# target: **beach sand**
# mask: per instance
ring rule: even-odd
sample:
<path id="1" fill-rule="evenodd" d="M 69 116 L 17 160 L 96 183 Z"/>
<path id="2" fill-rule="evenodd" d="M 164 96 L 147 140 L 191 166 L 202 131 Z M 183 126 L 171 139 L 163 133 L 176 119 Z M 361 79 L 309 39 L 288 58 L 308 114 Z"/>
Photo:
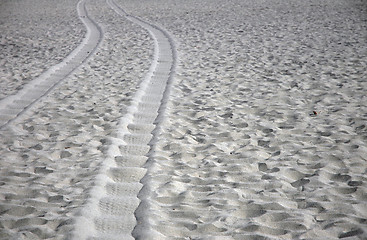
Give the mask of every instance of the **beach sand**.
<path id="1" fill-rule="evenodd" d="M 158 231 L 164 239 L 262 239 L 336 239 L 340 238 L 363 239 L 367 238 L 366 215 L 367 125 L 366 84 L 366 6 L 357 1 L 304 1 L 295 3 L 290 1 L 189 1 L 143 1 L 139 7 L 132 1 L 119 1 L 126 10 L 160 25 L 169 31 L 177 42 L 179 58 L 174 87 L 170 98 L 169 109 L 144 184 L 150 189 L 143 198 L 148 198 L 150 203 L 147 225 L 151 225 L 151 232 Z"/>
<path id="2" fill-rule="evenodd" d="M 0 239 L 68 239 L 74 226 L 74 217 L 79 207 L 87 200 L 89 189 L 94 183 L 93 179 L 97 173 L 109 143 L 109 137 L 116 135 L 116 128 L 119 118 L 124 115 L 138 84 L 149 69 L 154 47 L 148 33 L 132 24 L 124 18 L 117 17 L 104 1 L 88 1 L 86 7 L 89 14 L 105 31 L 104 38 L 98 50 L 90 60 L 61 84 L 50 94 L 7 128 L 1 130 L 0 142 L 0 213 Z M 76 9 L 77 1 L 69 1 L 65 4 L 71 12 Z M 67 39 L 60 39 L 69 44 Z M 38 60 L 30 57 L 29 61 Z"/>
<path id="3" fill-rule="evenodd" d="M 7 96 L 14 94 L 22 88 L 24 84 L 39 76 L 43 72 L 64 59 L 73 49 L 77 47 L 86 31 L 84 26 L 78 17 L 76 9 L 77 1 L 65 0 L 55 0 L 19 1 L 5 0 L 0 2 L 0 45 L 1 49 L 0 54 L 0 100 Z"/>
<path id="4" fill-rule="evenodd" d="M 149 120 L 150 105 L 134 108 L 143 82 L 156 60 L 157 39 L 141 25 L 117 14 L 104 0 L 91 0 L 86 2 L 87 13 L 102 27 L 104 35 L 101 45 L 92 57 L 45 98 L 0 132 L 0 239 L 77 239 L 85 217 L 91 239 L 133 238 L 140 239 L 367 239 L 367 233 L 367 85 L 366 81 L 367 57 L 367 5 L 362 1 L 290 1 L 286 0 L 268 1 L 197 1 L 159 0 L 151 1 L 114 0 L 129 15 L 146 21 L 166 33 L 172 47 L 175 64 L 173 78 L 159 106 L 158 118 Z M 117 221 L 107 217 L 101 220 L 99 214 L 86 214 L 95 198 L 96 179 L 107 179 L 101 169 L 117 145 L 115 163 L 121 161 L 145 170 L 129 184 L 108 186 L 123 186 L 142 201 L 134 211 L 137 220 L 120 222 L 129 210 L 128 204 L 109 197 L 98 199 L 96 211 L 116 216 Z M 57 32 L 63 36 L 51 43 L 72 48 L 80 43 L 85 30 L 74 14 L 76 27 L 71 35 L 65 29 Z M 29 76 L 35 76 L 50 66 L 34 68 L 30 65 L 3 64 L 1 83 L 7 86 L 21 66 L 26 68 Z M 138 141 L 145 143 L 128 149 L 110 140 L 122 138 L 121 143 L 134 143 L 136 135 L 120 135 L 125 121 L 139 121 L 136 119 L 149 119 L 145 124 L 130 125 L 129 131 L 141 136 Z M 25 62 L 41 61 L 48 62 L 46 46 L 42 48 L 40 59 L 21 47 Z M 116 168 L 116 174 L 107 178 L 116 181 L 129 178 L 131 173 Z M 64 1 L 63 6 L 75 14 L 76 1 Z M 63 59 L 67 53 L 60 50 L 49 59 Z M 5 96 L 14 93 L 15 85 L 0 93 Z M 143 101 L 156 103 L 156 98 L 151 95 Z M 8 1 L 0 3 L 0 7 L 15 6 Z M 18 27 L 9 20 L 9 32 Z M 118 231 L 114 236 L 109 231 L 115 226 Z M 136 114 L 132 119 L 126 117 L 132 111 Z M 130 153 L 128 160 L 119 155 Z M 139 193 L 135 192 L 137 184 L 142 187 Z M 35 1 L 41 7 L 44 1 Z M 126 235 L 126 229 L 135 229 Z"/>

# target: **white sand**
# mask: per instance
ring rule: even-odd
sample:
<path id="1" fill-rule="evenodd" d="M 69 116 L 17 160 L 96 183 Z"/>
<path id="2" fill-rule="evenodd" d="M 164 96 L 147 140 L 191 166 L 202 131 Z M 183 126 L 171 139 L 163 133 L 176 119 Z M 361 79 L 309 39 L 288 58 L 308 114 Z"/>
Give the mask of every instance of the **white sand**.
<path id="1" fill-rule="evenodd" d="M 316 1 L 223 1 L 129 0 L 114 0 L 128 13 L 161 27 L 150 36 L 143 26 L 119 15 L 103 0 L 89 0 L 86 5 L 89 16 L 104 28 L 104 39 L 95 55 L 47 96 L 0 133 L 0 239 L 64 239 L 90 236 L 95 239 L 294 239 L 367 239 L 367 233 L 367 126 L 367 86 L 366 82 L 367 56 L 366 4 L 358 0 Z M 165 83 L 152 87 L 148 84 L 154 77 L 159 44 L 155 37 L 161 29 L 170 34 L 160 39 L 171 39 L 170 46 L 177 47 L 178 59 L 170 95 L 163 94 Z M 63 7 L 75 12 L 76 1 L 64 1 Z M 26 67 L 31 76 L 39 74 L 39 68 Z M 9 65 L 4 68 L 11 74 L 20 67 Z M 75 46 L 83 38 L 75 28 Z M 25 60 L 30 62 L 37 58 L 27 53 Z M 9 21 L 10 30 L 16 28 L 15 22 Z M 44 2 L 36 0 L 34 5 L 42 6 Z M 156 110 L 158 106 L 160 115 L 155 121 Z M 60 42 L 68 41 L 68 37 L 61 37 Z M 54 55 L 65 58 L 62 52 Z M 7 90 L 4 96 L 15 93 Z M 2 1 L 1 7 L 11 3 Z"/>
<path id="2" fill-rule="evenodd" d="M 87 32 L 81 43 L 65 57 L 62 61 L 48 69 L 36 78 L 22 85 L 20 90 L 15 93 L 0 100 L 0 128 L 3 128 L 10 124 L 18 118 L 50 92 L 79 67 L 89 59 L 97 50 L 103 39 L 103 33 L 102 28 L 89 17 L 85 7 L 85 0 L 78 2 L 77 7 L 78 16 L 85 26 L 87 30 Z"/>
<path id="3" fill-rule="evenodd" d="M 169 110 L 163 129 L 164 133 L 159 138 L 149 174 L 144 182 L 151 190 L 145 194 L 151 199 L 150 220 L 152 230 L 160 232 L 167 239 L 223 239 L 227 237 L 231 239 L 336 239 L 340 238 L 363 239 L 367 238 L 366 213 L 367 128 L 366 81 L 367 52 L 366 37 L 366 5 L 358 1 L 271 1 L 183 1 L 143 1 L 139 7 L 132 1 L 119 1 L 125 9 L 166 28 L 178 42 L 179 64 Z"/>
<path id="4" fill-rule="evenodd" d="M 71 233 L 74 226 L 74 217 L 79 207 L 87 200 L 89 190 L 110 143 L 109 138 L 117 134 L 116 128 L 118 121 L 126 112 L 138 84 L 148 71 L 153 53 L 153 41 L 147 32 L 133 25 L 123 18 L 119 17 L 102 1 L 87 1 L 87 9 L 91 17 L 105 28 L 104 39 L 97 53 L 78 71 L 68 78 L 49 95 L 6 129 L 2 129 L 0 139 L 0 199 L 1 206 L 0 239 L 64 239 Z M 76 1 L 69 1 L 68 6 L 70 11 L 76 8 Z"/>
<path id="5" fill-rule="evenodd" d="M 111 0 L 106 1 L 118 15 L 127 19 L 149 31 L 154 40 L 155 50 L 153 61 L 148 73 L 144 79 L 139 85 L 139 90 L 135 93 L 127 113 L 119 122 L 117 136 L 111 139 L 112 141 L 107 151 L 106 158 L 102 163 L 93 188 L 91 189 L 89 199 L 78 215 L 73 239 L 135 239 L 131 234 L 137 224 L 142 227 L 147 225 L 136 221 L 136 217 L 145 219 L 147 207 L 143 207 L 150 202 L 146 199 L 139 200 L 138 195 L 143 186 L 141 182 L 147 171 L 145 164 L 154 150 L 150 146 L 154 146 L 157 124 L 160 120 L 159 114 L 163 114 L 162 103 L 167 100 L 170 83 L 174 69 L 175 60 L 174 46 L 165 31 L 136 18 L 129 16 Z M 156 238 L 150 231 L 148 235 L 143 238 Z M 144 228 L 138 232 L 145 233 L 147 229 Z M 140 203 L 140 212 L 135 212 Z"/>
<path id="6" fill-rule="evenodd" d="M 78 17 L 76 9 L 77 1 L 67 0 L 53 0 L 21 1 L 3 0 L 0 4 L 0 91 L 0 100 L 7 96 L 14 94 L 22 88 L 24 84 L 39 76 L 40 74 L 61 61 L 79 44 L 86 30 L 84 26 Z"/>

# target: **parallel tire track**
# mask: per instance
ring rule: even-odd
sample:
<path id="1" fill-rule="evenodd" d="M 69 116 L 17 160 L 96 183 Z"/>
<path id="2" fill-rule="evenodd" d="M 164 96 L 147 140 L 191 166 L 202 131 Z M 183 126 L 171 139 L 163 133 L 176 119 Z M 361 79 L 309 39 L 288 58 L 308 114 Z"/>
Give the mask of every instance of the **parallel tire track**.
<path id="1" fill-rule="evenodd" d="M 155 50 L 153 62 L 147 75 L 140 84 L 126 115 L 120 120 L 117 137 L 112 139 L 106 158 L 103 162 L 94 187 L 90 193 L 90 197 L 76 220 L 76 225 L 73 237 L 77 239 L 134 239 L 132 232 L 142 221 L 138 220 L 143 216 L 135 216 L 138 207 L 143 209 L 137 212 L 144 212 L 143 201 L 144 195 L 140 192 L 143 186 L 142 180 L 149 170 L 145 166 L 154 150 L 154 142 L 159 130 L 159 124 L 165 108 L 165 104 L 168 99 L 169 91 L 173 76 L 176 60 L 176 56 L 173 41 L 166 32 L 162 29 L 128 14 L 111 0 L 106 0 L 112 9 L 118 14 L 148 30 L 155 42 Z"/>
<path id="2" fill-rule="evenodd" d="M 52 67 L 42 74 L 42 75 L 25 85 L 23 89 L 19 91 L 14 95 L 6 97 L 0 101 L 0 130 L 18 118 L 42 98 L 52 91 L 52 90 L 81 65 L 86 62 L 89 57 L 96 51 L 103 38 L 103 32 L 99 25 L 92 20 L 88 15 L 85 6 L 86 0 L 81 0 L 77 6 L 78 16 L 87 28 L 87 33 L 80 45 L 74 50 L 60 63 Z"/>

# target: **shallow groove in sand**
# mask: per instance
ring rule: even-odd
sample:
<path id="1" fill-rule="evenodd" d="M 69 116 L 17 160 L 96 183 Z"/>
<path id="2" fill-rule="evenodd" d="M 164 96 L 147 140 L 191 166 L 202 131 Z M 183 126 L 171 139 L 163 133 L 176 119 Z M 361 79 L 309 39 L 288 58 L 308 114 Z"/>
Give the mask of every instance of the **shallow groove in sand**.
<path id="1" fill-rule="evenodd" d="M 77 9 L 79 17 L 87 29 L 87 33 L 81 44 L 68 55 L 63 61 L 49 69 L 37 78 L 25 85 L 23 89 L 19 91 L 14 95 L 8 96 L 0 101 L 0 130 L 14 121 L 41 99 L 49 93 L 68 76 L 72 73 L 90 57 L 97 49 L 103 38 L 103 32 L 99 25 L 90 18 L 85 8 L 85 4 L 86 0 L 82 0 L 78 2 Z"/>
<path id="2" fill-rule="evenodd" d="M 102 164 L 89 198 L 76 220 L 74 239 L 134 239 L 142 234 L 136 232 L 140 230 L 142 223 L 146 224 L 144 213 L 145 198 L 141 191 L 143 187 L 142 180 L 149 170 L 144 166 L 154 150 L 154 143 L 159 130 L 168 97 L 176 62 L 176 56 L 172 38 L 163 29 L 128 14 L 111 0 L 106 0 L 109 6 L 119 15 L 142 27 L 148 31 L 154 40 L 155 47 L 154 58 L 148 74 L 140 84 L 126 115 L 120 119 L 117 136 L 111 139 L 111 144 L 107 152 L 106 158 Z"/>

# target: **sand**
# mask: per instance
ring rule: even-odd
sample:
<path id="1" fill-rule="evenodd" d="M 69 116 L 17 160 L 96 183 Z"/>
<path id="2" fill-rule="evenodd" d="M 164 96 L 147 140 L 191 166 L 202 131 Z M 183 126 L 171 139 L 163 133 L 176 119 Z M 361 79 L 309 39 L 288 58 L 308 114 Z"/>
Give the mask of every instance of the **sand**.
<path id="1" fill-rule="evenodd" d="M 131 1 L 120 1 L 127 11 L 136 13 L 143 18 L 159 24 L 172 34 L 178 43 L 178 64 L 175 83 L 163 132 L 159 137 L 148 175 L 143 183 L 151 188 L 146 194 L 151 204 L 149 213 L 152 232 L 157 231 L 163 235 L 162 239 L 294 239 L 336 239 L 341 238 L 362 239 L 366 238 L 366 106 L 366 43 L 366 6 L 357 1 L 304 1 L 300 2 L 276 1 L 269 5 L 268 1 L 207 1 L 203 2 L 193 1 L 146 1 L 138 7 Z"/>
<path id="2" fill-rule="evenodd" d="M 1 129 L 0 197 L 1 201 L 0 239 L 68 239 L 74 227 L 74 217 L 88 197 L 88 193 L 110 143 L 109 138 L 117 134 L 116 126 L 119 120 L 126 112 L 138 84 L 148 71 L 153 53 L 154 45 L 147 32 L 136 27 L 123 18 L 116 18 L 113 11 L 102 1 L 88 1 L 86 7 L 91 17 L 102 26 L 105 32 L 104 39 L 95 55 L 82 67 L 50 93 L 5 129 Z M 76 9 L 77 2 L 71 1 L 67 4 L 70 10 Z"/>
<path id="3" fill-rule="evenodd" d="M 366 5 L 361 1 L 238 1 L 183 1 L 166 0 L 144 1 L 118 0 L 112 1 L 86 0 L 86 11 L 103 30 L 103 40 L 94 55 L 45 97 L 0 132 L 0 239 L 153 239 L 367 239 L 367 196 L 366 192 L 367 154 L 367 115 L 366 92 L 367 46 Z M 84 38 L 76 27 L 74 47 Z M 157 66 L 167 61 L 171 62 L 160 76 Z M 76 1 L 66 1 L 62 6 L 76 10 Z M 159 61 L 159 48 L 164 49 L 164 56 L 172 60 Z M 6 71 L 12 74 L 18 67 L 11 68 L 7 64 Z M 41 71 L 29 67 L 30 75 Z M 65 58 L 61 52 L 51 58 Z M 25 54 L 31 62 L 37 57 Z"/>
<path id="4" fill-rule="evenodd" d="M 74 49 L 62 61 L 51 67 L 34 79 L 22 85 L 20 89 L 14 94 L 0 100 L 0 128 L 4 128 L 11 123 L 39 101 L 57 86 L 62 83 L 65 78 L 69 77 L 73 72 L 90 58 L 97 50 L 103 39 L 103 33 L 102 28 L 89 17 L 85 7 L 85 1 L 80 1 L 77 5 L 77 10 L 78 16 L 85 26 L 87 31 L 81 43 Z"/>
<path id="5" fill-rule="evenodd" d="M 141 182 L 147 171 L 147 167 L 144 166 L 152 152 L 159 125 L 160 118 L 164 112 L 164 105 L 167 101 L 175 67 L 176 57 L 173 41 L 165 31 L 155 26 L 129 15 L 111 0 L 107 0 L 108 5 L 120 16 L 125 18 L 147 30 L 154 39 L 155 50 L 152 63 L 148 73 L 142 82 L 140 82 L 138 90 L 134 95 L 127 113 L 119 122 L 117 136 L 111 139 L 112 141 L 107 151 L 106 158 L 101 165 L 93 187 L 90 192 L 90 197 L 78 215 L 72 239 L 135 239 L 131 234 L 137 224 L 141 226 L 142 222 L 137 222 L 137 216 L 145 220 L 145 200 L 137 197 L 143 186 Z M 150 233 L 146 238 L 155 238 Z M 136 211 L 140 204 L 140 212 Z"/>
<path id="6" fill-rule="evenodd" d="M 36 2 L 30 1 L 19 1 L 5 0 L 0 2 L 0 44 L 1 48 L 0 55 L 0 100 L 7 96 L 11 95 L 22 89 L 24 85 L 64 59 L 71 51 L 77 47 L 86 31 L 85 27 L 78 17 L 76 5 L 78 1 L 63 0 L 55 1 L 41 0 Z"/>

